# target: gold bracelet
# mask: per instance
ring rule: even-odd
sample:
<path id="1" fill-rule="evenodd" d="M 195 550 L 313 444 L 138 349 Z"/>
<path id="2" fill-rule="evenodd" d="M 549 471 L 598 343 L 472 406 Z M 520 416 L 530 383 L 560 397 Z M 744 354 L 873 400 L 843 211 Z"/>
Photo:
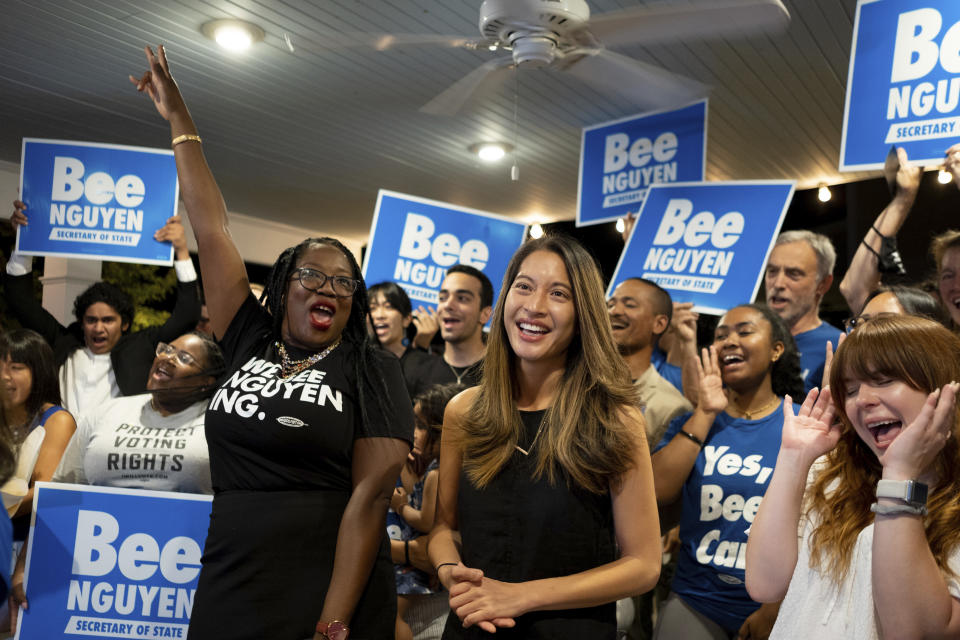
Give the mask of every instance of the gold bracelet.
<path id="1" fill-rule="evenodd" d="M 196 142 L 202 144 L 202 140 L 199 135 L 191 134 L 183 134 L 176 137 L 172 140 L 171 146 L 175 146 L 183 142 L 191 141 L 192 142 Z"/>

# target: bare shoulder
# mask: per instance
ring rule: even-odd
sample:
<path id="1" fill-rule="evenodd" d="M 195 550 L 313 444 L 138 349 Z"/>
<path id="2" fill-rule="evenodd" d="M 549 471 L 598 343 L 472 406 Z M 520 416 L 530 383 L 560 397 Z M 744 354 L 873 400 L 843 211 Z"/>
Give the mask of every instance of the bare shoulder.
<path id="1" fill-rule="evenodd" d="M 44 427 L 48 432 L 52 428 L 56 430 L 65 430 L 71 433 L 75 430 L 77 426 L 74 418 L 70 412 L 65 409 L 53 413 L 45 423 Z M 51 405 L 43 406 L 44 410 L 48 409 Z"/>
<path id="2" fill-rule="evenodd" d="M 621 405 L 617 411 L 617 415 L 622 425 L 626 431 L 634 435 L 634 443 L 637 449 L 647 449 L 648 445 L 646 439 L 646 421 L 642 412 L 638 407 L 630 405 Z"/>
<path id="3" fill-rule="evenodd" d="M 476 400 L 479 393 L 480 387 L 477 386 L 466 389 L 455 396 L 449 401 L 445 410 L 444 417 L 445 427 L 448 420 L 459 421 L 463 419 L 468 413 Z"/>

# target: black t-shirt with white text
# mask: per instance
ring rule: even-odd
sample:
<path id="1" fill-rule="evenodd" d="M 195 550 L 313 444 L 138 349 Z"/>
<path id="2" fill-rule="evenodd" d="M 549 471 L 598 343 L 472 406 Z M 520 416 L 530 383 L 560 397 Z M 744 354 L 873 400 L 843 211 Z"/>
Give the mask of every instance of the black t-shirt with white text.
<path id="1" fill-rule="evenodd" d="M 374 437 L 397 438 L 412 442 L 414 417 L 398 360 L 387 353 L 380 358 L 388 395 L 386 405 L 392 408 L 393 416 L 384 417 L 375 398 L 365 397 L 368 420 L 365 424 L 361 417 L 354 365 L 357 347 L 345 340 L 326 357 L 304 371 L 285 380 L 280 377 L 280 359 L 274 347 L 270 316 L 251 295 L 241 306 L 222 339 L 229 375 L 211 400 L 206 417 L 206 430 L 214 491 L 237 490 L 352 490 L 351 469 L 354 439 Z M 306 356 L 289 350 L 294 358 Z"/>

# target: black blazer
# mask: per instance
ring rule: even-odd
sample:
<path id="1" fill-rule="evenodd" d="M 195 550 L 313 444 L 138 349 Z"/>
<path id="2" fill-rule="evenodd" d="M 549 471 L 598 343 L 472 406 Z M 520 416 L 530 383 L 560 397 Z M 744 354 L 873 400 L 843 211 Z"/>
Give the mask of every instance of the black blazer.
<path id="1" fill-rule="evenodd" d="M 160 341 L 169 342 L 194 329 L 199 319 L 201 307 L 198 292 L 198 284 L 195 280 L 190 282 L 178 282 L 177 297 L 174 309 L 166 322 L 162 325 L 123 335 L 110 353 L 111 361 L 118 386 L 124 396 L 140 394 L 146 392 L 146 383 L 155 354 L 156 343 Z M 38 332 L 52 346 L 58 370 L 74 351 L 84 345 L 81 325 L 76 321 L 65 327 L 44 309 L 33 293 L 32 275 L 12 276 L 4 272 L 2 280 L 7 302 L 14 315 L 24 327 Z"/>

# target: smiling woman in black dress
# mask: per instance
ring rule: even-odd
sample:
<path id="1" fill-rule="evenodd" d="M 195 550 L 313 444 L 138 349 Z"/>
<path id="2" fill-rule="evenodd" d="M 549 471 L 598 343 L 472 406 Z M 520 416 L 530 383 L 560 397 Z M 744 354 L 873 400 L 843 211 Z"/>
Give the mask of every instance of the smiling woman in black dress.
<path id="1" fill-rule="evenodd" d="M 162 46 L 156 54 L 146 48 L 150 70 L 134 84 L 150 95 L 158 111 L 170 124 L 182 196 L 196 236 L 213 334 L 222 342 L 229 376 L 211 400 L 206 427 L 215 497 L 189 632 L 191 640 L 211 638 L 302 639 L 388 638 L 392 635 L 396 601 L 393 572 L 385 541 L 385 512 L 412 438 L 413 416 L 398 362 L 372 346 L 366 332 L 367 296 L 358 265 L 348 250 L 332 238 L 309 239 L 283 252 L 275 264 L 265 293 L 267 310 L 252 297 L 242 259 L 228 232 L 225 204 L 205 160 L 196 128 L 171 76 Z"/>

